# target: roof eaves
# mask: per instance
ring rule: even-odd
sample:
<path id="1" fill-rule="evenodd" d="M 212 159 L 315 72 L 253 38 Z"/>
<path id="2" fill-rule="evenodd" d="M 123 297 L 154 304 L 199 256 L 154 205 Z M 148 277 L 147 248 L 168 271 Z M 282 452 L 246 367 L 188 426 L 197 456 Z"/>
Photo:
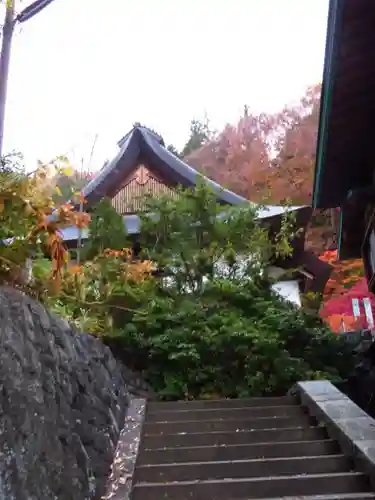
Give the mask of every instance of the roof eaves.
<path id="1" fill-rule="evenodd" d="M 126 152 L 134 136 L 133 131 L 126 135 L 119 150 L 117 154 L 112 160 L 108 162 L 95 178 L 86 185 L 82 190 L 82 195 L 86 198 L 96 191 L 101 184 L 111 175 L 115 172 L 122 158 Z"/>
<path id="2" fill-rule="evenodd" d="M 259 210 L 258 219 L 261 220 L 277 217 L 289 212 L 298 212 L 302 211 L 312 207 L 288 207 L 288 208 L 273 206 L 269 206 Z M 77 240 L 79 236 L 84 239 L 88 238 L 89 234 L 87 228 L 81 230 L 81 235 L 79 228 L 75 226 L 68 226 L 70 227 L 63 228 L 59 230 L 64 241 L 70 241 Z M 123 218 L 125 227 L 129 235 L 139 234 L 141 229 L 141 216 L 134 214 L 124 215 Z M 217 215 L 220 220 L 226 216 L 226 212 L 224 211 Z M 149 218 L 155 218 L 156 214 L 149 214 Z"/>
<path id="3" fill-rule="evenodd" d="M 201 180 L 207 184 L 217 195 L 220 200 L 228 204 L 234 205 L 248 202 L 248 200 L 224 188 L 214 181 L 206 177 L 177 157 L 162 145 L 156 141 L 148 134 L 143 134 L 144 139 L 148 147 L 159 159 L 165 165 L 175 173 L 176 177 L 183 186 L 188 187 L 193 187 Z"/>
<path id="4" fill-rule="evenodd" d="M 337 66 L 337 56 L 341 31 L 341 21 L 345 3 L 345 0 L 330 0 L 328 17 L 325 55 L 323 75 L 321 104 L 320 111 L 317 146 L 315 173 L 313 191 L 313 197 L 312 206 L 315 208 L 334 208 L 328 207 L 326 202 L 322 199 L 322 188 L 325 163 L 329 124 L 331 109 L 333 89 Z"/>

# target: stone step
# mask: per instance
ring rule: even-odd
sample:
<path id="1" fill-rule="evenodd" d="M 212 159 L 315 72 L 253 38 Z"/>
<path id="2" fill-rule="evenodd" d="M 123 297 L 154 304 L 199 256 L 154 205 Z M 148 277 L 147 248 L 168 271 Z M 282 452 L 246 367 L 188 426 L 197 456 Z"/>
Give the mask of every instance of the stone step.
<path id="1" fill-rule="evenodd" d="M 369 491 L 368 479 L 363 474 L 356 472 L 344 472 L 346 473 L 300 475 L 279 477 L 221 480 L 166 483 L 137 483 L 133 488 L 131 500 L 224 500 L 274 498 L 276 493 L 278 499 L 287 496 L 295 498 L 302 495 L 320 495 L 365 492 Z"/>
<path id="2" fill-rule="evenodd" d="M 237 444 L 222 446 L 202 446 L 194 447 L 164 448 L 149 450 L 141 450 L 138 456 L 137 462 L 137 466 L 148 464 L 152 465 L 159 464 L 165 464 L 187 462 L 200 462 L 223 461 L 277 458 L 286 457 L 313 456 L 335 454 L 339 452 L 339 446 L 337 442 L 332 440 L 328 440 L 305 441 L 246 444 Z"/>
<path id="3" fill-rule="evenodd" d="M 250 431 L 230 432 L 214 432 L 190 433 L 151 435 L 144 435 L 141 442 L 142 449 L 169 448 L 175 448 L 183 446 L 187 447 L 238 444 L 236 445 L 255 443 L 272 443 L 290 441 L 303 441 L 320 440 L 327 437 L 325 429 L 317 427 L 299 427 L 301 428 L 270 429 L 266 429 Z"/>
<path id="4" fill-rule="evenodd" d="M 143 427 L 144 435 L 173 434 L 183 432 L 187 433 L 202 432 L 225 431 L 235 431 L 255 429 L 273 429 L 278 428 L 309 427 L 313 421 L 306 415 L 298 415 L 300 416 L 283 417 L 263 417 L 248 419 L 232 419 L 206 420 L 202 421 L 198 420 L 173 422 L 146 422 Z"/>
<path id="5" fill-rule="evenodd" d="M 375 500 L 375 493 L 363 493 L 345 493 L 339 494 L 317 495 L 299 496 L 298 499 L 294 496 L 283 497 L 283 500 Z M 278 497 L 266 499 L 269 500 L 280 500 L 280 498 Z M 231 498 L 227 500 L 232 500 Z M 245 500 L 250 500 L 249 498 Z"/>
<path id="6" fill-rule="evenodd" d="M 349 472 L 352 467 L 351 461 L 341 453 L 337 455 L 319 456 L 308 457 L 243 460 L 212 462 L 200 462 L 157 465 L 146 465 L 137 467 L 135 475 L 135 482 L 165 483 L 186 481 L 222 479 L 249 478 L 304 474 L 319 474 L 326 473 Z"/>
<path id="7" fill-rule="evenodd" d="M 271 397 L 242 399 L 230 399 L 208 400 L 177 401 L 171 402 L 157 402 L 153 401 L 148 403 L 147 407 L 152 412 L 171 410 L 195 409 L 208 409 L 241 408 L 255 407 L 276 406 L 280 405 L 283 406 L 290 405 L 295 403 L 293 397 L 289 396 L 285 396 L 281 397 Z"/>
<path id="8" fill-rule="evenodd" d="M 240 408 L 234 408 L 197 409 L 175 410 L 162 410 L 154 411 L 147 407 L 147 422 L 172 422 L 181 421 L 204 420 L 233 419 L 233 418 L 240 419 L 264 417 L 273 417 L 280 416 L 287 417 L 303 415 L 304 413 L 301 407 L 296 405 L 282 405 L 278 406 L 267 406 Z"/>

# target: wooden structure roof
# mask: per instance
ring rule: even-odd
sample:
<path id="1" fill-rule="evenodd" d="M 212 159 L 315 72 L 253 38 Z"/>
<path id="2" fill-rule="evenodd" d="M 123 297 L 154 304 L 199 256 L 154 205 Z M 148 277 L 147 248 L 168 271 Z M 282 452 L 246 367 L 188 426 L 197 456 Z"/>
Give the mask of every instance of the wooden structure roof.
<path id="1" fill-rule="evenodd" d="M 186 188 L 195 186 L 202 179 L 217 195 L 218 202 L 224 205 L 235 205 L 249 203 L 249 200 L 226 189 L 197 171 L 167 149 L 162 138 L 154 132 L 144 126 L 136 126 L 118 142 L 119 150 L 116 156 L 110 161 L 105 164 L 97 176 L 84 187 L 82 194 L 90 205 L 105 196 L 111 197 L 115 195 L 123 179 L 129 176 L 138 164 L 145 164 L 161 178 L 169 186 L 181 186 Z M 287 210 L 280 206 L 269 205 L 260 210 L 259 215 L 260 219 L 280 216 Z M 302 207 L 289 207 L 288 210 L 302 211 L 305 215 L 304 220 L 308 221 L 311 214 L 311 208 L 306 206 Z"/>
<path id="2" fill-rule="evenodd" d="M 193 187 L 202 179 L 217 195 L 217 201 L 223 205 L 223 211 L 225 205 L 236 205 L 252 203 L 248 200 L 223 187 L 199 173 L 167 149 L 162 138 L 154 132 L 143 126 L 136 126 L 118 142 L 119 150 L 116 156 L 110 161 L 105 164 L 96 177 L 83 188 L 82 193 L 87 202 L 89 207 L 104 197 L 115 197 L 124 179 L 128 178 L 140 164 L 144 164 L 169 186 Z M 275 205 L 268 205 L 263 207 L 259 206 L 258 219 L 270 221 L 276 224 L 287 210 L 296 211 L 297 225 L 301 228 L 305 228 L 310 220 L 312 209 L 308 206 L 294 206 L 286 208 Z M 140 219 L 135 213 L 124 215 L 125 225 L 129 234 L 137 234 L 140 229 Z M 69 240 L 76 239 L 76 231 L 72 228 L 68 228 L 64 233 L 64 239 Z M 301 242 L 303 246 L 303 237 Z"/>
<path id="3" fill-rule="evenodd" d="M 318 208 L 330 208 L 341 206 L 351 190 L 372 184 L 373 158 L 373 136 L 372 129 L 375 112 L 375 3 L 371 0 L 330 0 L 329 9 L 323 79 L 317 153 L 317 161 L 313 200 L 313 205 Z"/>
<path id="4" fill-rule="evenodd" d="M 97 176 L 84 187 L 82 194 L 89 203 L 99 200 L 104 196 L 110 196 L 114 194 L 122 180 L 130 174 L 138 164 L 145 163 L 163 179 L 167 185 L 180 185 L 184 187 L 191 187 L 197 184 L 202 175 L 184 162 L 167 149 L 162 138 L 148 128 L 141 126 L 136 126 L 118 142 L 119 150 L 117 154 L 111 161 L 107 162 Z M 224 189 L 212 180 L 205 178 L 206 183 L 217 193 L 219 202 L 232 205 L 245 202 L 244 198 L 228 190 Z"/>
<path id="5" fill-rule="evenodd" d="M 221 186 L 212 180 L 204 176 L 168 150 L 165 146 L 163 139 L 157 134 L 146 127 L 136 126 L 118 142 L 119 150 L 115 157 L 104 165 L 98 175 L 83 188 L 82 193 L 89 205 L 98 201 L 104 196 L 111 197 L 115 195 L 123 179 L 130 175 L 139 164 L 145 164 L 161 178 L 169 186 L 175 186 L 179 185 L 186 188 L 195 186 L 202 179 L 217 195 L 218 202 L 224 205 L 236 205 L 250 203 L 248 200 Z M 280 206 L 271 205 L 261 208 L 258 215 L 260 219 L 279 217 L 288 209 Z M 287 208 L 304 214 L 300 221 L 302 225 L 308 222 L 311 215 L 311 207 L 305 206 L 296 206 Z"/>
<path id="6" fill-rule="evenodd" d="M 375 2 L 371 0 L 330 0 L 329 9 L 320 116 L 313 201 L 313 208 L 324 208 L 342 207 L 340 246 L 340 257 L 348 258 L 360 256 L 362 240 L 365 230 L 365 203 L 360 203 L 358 193 L 373 185 L 374 174 L 373 143 L 372 125 L 375 112 Z"/>
<path id="7" fill-rule="evenodd" d="M 104 197 L 115 198 L 125 179 L 128 179 L 139 165 L 144 165 L 168 186 L 194 187 L 201 179 L 216 193 L 218 202 L 223 205 L 223 214 L 226 206 L 253 203 L 223 187 L 199 173 L 167 149 L 162 138 L 157 134 L 146 127 L 136 126 L 118 142 L 119 150 L 116 156 L 110 161 L 105 164 L 99 174 L 84 187 L 82 194 L 90 206 Z M 306 228 L 311 218 L 312 208 L 308 206 L 297 206 L 285 208 L 280 206 L 271 206 L 259 207 L 258 218 L 264 221 L 277 231 L 281 221 L 281 217 L 287 210 L 296 211 L 296 225 L 303 230 L 293 243 L 294 254 L 283 264 L 283 268 L 291 268 L 303 266 L 305 270 L 313 276 L 311 289 L 315 291 L 322 291 L 331 271 L 331 267 L 314 256 L 304 249 Z M 139 234 L 141 226 L 139 216 L 135 213 L 128 213 L 123 216 L 125 226 L 129 235 Z M 78 241 L 79 233 L 78 227 L 70 227 L 62 230 L 62 235 L 65 241 L 70 242 Z M 81 238 L 88 238 L 88 231 L 81 231 Z"/>

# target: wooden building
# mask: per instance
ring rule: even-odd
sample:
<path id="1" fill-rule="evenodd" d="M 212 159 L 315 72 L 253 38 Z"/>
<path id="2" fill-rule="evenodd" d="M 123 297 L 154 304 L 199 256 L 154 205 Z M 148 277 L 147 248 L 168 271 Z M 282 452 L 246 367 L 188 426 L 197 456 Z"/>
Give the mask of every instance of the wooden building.
<path id="1" fill-rule="evenodd" d="M 115 208 L 123 217 L 128 234 L 135 237 L 140 231 L 140 220 L 137 213 L 144 209 L 143 196 L 147 194 L 156 195 L 160 193 L 169 193 L 176 196 L 176 186 L 193 187 L 202 178 L 216 194 L 218 202 L 224 206 L 252 203 L 242 197 L 222 187 L 213 181 L 203 176 L 167 149 L 162 138 L 148 128 L 141 126 L 136 126 L 118 142 L 118 154 L 110 161 L 106 163 L 96 177 L 85 186 L 82 193 L 87 202 L 87 209 L 104 197 L 110 197 Z M 304 250 L 306 228 L 312 213 L 311 207 L 290 207 L 296 214 L 296 224 L 303 230 L 293 243 L 293 255 L 283 262 L 275 261 L 275 266 L 285 268 L 299 268 L 297 280 L 304 291 L 322 292 L 331 272 L 331 266 L 321 261 L 311 253 Z M 279 206 L 267 206 L 259 210 L 258 217 L 276 232 L 279 226 L 285 209 Z M 71 245 L 77 241 L 79 234 L 77 227 L 63 229 L 64 240 Z M 87 231 L 82 231 L 83 239 L 88 237 Z"/>
<path id="2" fill-rule="evenodd" d="M 313 195 L 313 207 L 323 209 L 341 207 L 339 227 L 339 255 L 341 259 L 356 258 L 362 256 L 368 281 L 371 289 L 375 291 L 375 179 L 374 134 L 372 128 L 375 110 L 375 2 L 371 0 L 330 0 L 324 68 L 314 190 Z"/>

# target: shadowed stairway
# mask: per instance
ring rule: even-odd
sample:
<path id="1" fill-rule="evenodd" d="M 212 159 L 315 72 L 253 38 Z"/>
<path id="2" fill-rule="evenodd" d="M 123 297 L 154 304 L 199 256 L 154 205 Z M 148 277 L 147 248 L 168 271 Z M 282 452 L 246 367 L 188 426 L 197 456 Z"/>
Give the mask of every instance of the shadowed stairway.
<path id="1" fill-rule="evenodd" d="M 147 409 L 133 481 L 132 500 L 222 500 L 266 498 L 294 498 L 330 500 L 339 499 L 375 499 L 368 477 L 355 470 L 352 461 L 343 454 L 338 443 L 329 438 L 325 428 L 319 425 L 292 396 L 277 398 L 259 398 L 244 400 L 197 401 L 164 403 L 158 402 L 148 402 Z"/>

